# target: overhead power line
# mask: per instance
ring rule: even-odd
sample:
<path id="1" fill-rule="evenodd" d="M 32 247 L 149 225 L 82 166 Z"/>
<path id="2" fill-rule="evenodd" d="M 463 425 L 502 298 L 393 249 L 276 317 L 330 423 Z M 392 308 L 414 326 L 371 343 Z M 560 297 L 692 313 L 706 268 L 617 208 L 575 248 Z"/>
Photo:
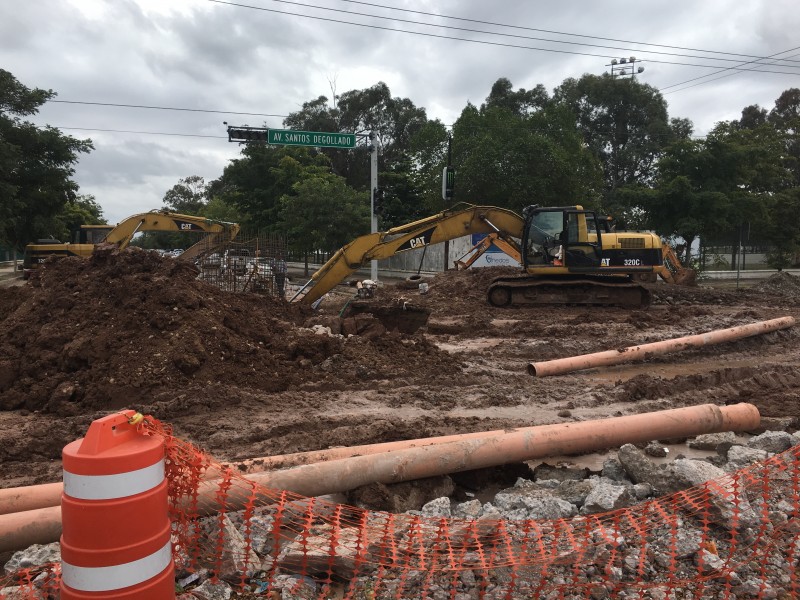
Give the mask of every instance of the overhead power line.
<path id="1" fill-rule="evenodd" d="M 739 74 L 739 71 L 729 72 L 731 68 L 724 68 L 712 73 L 690 79 L 685 81 L 660 88 L 661 94 L 668 94 L 678 92 L 724 78 Z M 706 80 L 675 90 L 665 92 L 664 90 L 681 86 L 685 84 L 697 81 L 705 78 Z M 796 47 L 775 54 L 767 58 L 771 58 L 780 54 L 784 54 L 792 51 L 800 49 L 800 47 Z M 757 61 L 750 61 L 740 64 L 739 66 L 750 64 L 761 64 Z M 725 75 L 711 79 L 707 79 L 708 78 L 721 73 L 726 73 Z M 800 54 L 796 54 L 791 57 L 800 56 Z"/>
<path id="2" fill-rule="evenodd" d="M 275 117 L 285 118 L 289 115 L 268 114 L 264 113 L 241 112 L 218 110 L 157 106 L 128 104 L 83 101 L 61 100 L 54 99 L 47 102 L 72 104 L 131 108 L 173 111 L 180 111 L 204 113 L 225 114 L 245 116 L 252 116 Z"/>
<path id="3" fill-rule="evenodd" d="M 61 129 L 75 131 L 94 131 L 101 132 L 122 133 L 146 135 L 158 135 L 180 137 L 208 138 L 219 139 L 223 139 L 227 140 L 228 136 L 219 136 L 196 134 L 176 133 L 160 132 L 140 131 L 126 130 L 108 129 L 92 128 L 72 127 L 54 126 L 58 129 Z"/>
<path id="4" fill-rule="evenodd" d="M 394 7 L 356 0 L 339 0 L 347 3 L 363 5 L 390 10 L 461 21 L 528 31 L 532 31 L 567 36 L 631 44 L 638 44 L 656 47 L 697 52 L 719 54 L 744 58 L 765 58 L 757 56 L 729 52 L 661 44 L 628 40 L 551 30 L 530 27 L 461 17 Z M 778 60 L 788 60 L 792 57 Z M 799 63 L 800 61 L 789 61 Z"/>
<path id="5" fill-rule="evenodd" d="M 603 45 L 585 42 L 570 41 L 483 30 L 432 23 L 339 9 L 289 0 L 269 0 L 277 3 L 333 12 L 423 26 L 503 37 L 546 42 L 575 46 L 584 46 L 622 51 L 628 53 L 645 53 L 688 58 L 709 59 L 732 62 L 741 62 L 741 58 L 727 58 L 713 57 L 645 49 Z M 416 11 L 401 9 L 395 9 L 401 11 L 459 20 L 496 26 L 507 27 L 507 25 L 470 19 L 463 19 Z M 549 32 L 566 35 L 596 39 L 605 39 L 589 36 L 580 36 L 576 34 L 567 34 L 559 32 Z M 771 63 L 775 66 L 800 67 L 800 61 L 791 61 L 799 63 L 795 65 L 784 65 L 780 63 Z M 650 45 L 646 43 L 617 40 L 611 40 L 627 43 Z M 383 8 L 392 8 L 379 5 L 359 2 L 357 3 Z M 764 58 L 755 56 L 732 54 L 735 56 L 751 58 Z M 718 54 L 730 54 L 721 52 L 697 50 L 699 52 L 710 52 Z M 526 29 L 534 31 L 546 31 L 519 27 L 516 29 Z"/>
<path id="6" fill-rule="evenodd" d="M 484 40 L 475 40 L 471 39 L 425 32 L 420 32 L 349 21 L 313 15 L 308 15 L 220 0 L 206 0 L 217 4 L 279 14 L 348 25 L 360 27 L 433 38 L 468 42 L 499 47 L 503 47 L 591 57 L 596 58 L 609 59 L 613 56 L 583 52 L 528 46 Z M 720 68 L 722 65 L 689 63 L 660 60 L 648 58 L 648 62 L 655 63 L 706 68 Z M 756 70 L 761 73 L 783 74 L 796 76 L 800 73 L 759 69 L 741 69 L 737 67 L 729 67 L 733 69 L 747 71 Z M 710 60 L 727 60 L 713 58 Z"/>

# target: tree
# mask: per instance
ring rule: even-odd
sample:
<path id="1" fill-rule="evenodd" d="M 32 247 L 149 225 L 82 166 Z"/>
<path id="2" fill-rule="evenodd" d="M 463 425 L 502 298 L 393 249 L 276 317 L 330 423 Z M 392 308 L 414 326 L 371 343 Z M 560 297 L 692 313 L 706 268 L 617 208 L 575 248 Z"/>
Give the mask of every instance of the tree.
<path id="1" fill-rule="evenodd" d="M 242 150 L 241 157 L 232 161 L 225 168 L 221 177 L 209 185 L 209 194 L 220 202 L 233 207 L 237 210 L 246 224 L 271 232 L 280 232 L 280 201 L 283 196 L 293 194 L 292 186 L 310 173 L 323 172 L 330 172 L 330 163 L 326 156 L 308 148 L 300 147 L 274 147 L 261 144 L 246 144 Z"/>
<path id="2" fill-rule="evenodd" d="M 664 236 L 680 236 L 686 241 L 687 251 L 684 262 L 689 260 L 688 251 L 693 241 L 701 235 L 719 240 L 732 235 L 744 223 L 750 223 L 755 229 L 766 228 L 768 224 L 768 207 L 775 191 L 783 188 L 788 175 L 780 160 L 783 152 L 782 137 L 768 124 L 745 129 L 736 121 L 719 123 L 704 140 L 680 140 L 667 147 L 659 165 L 658 185 L 655 191 L 644 196 L 647 200 L 640 205 L 649 216 L 650 226 Z"/>
<path id="3" fill-rule="evenodd" d="M 52 234 L 53 220 L 63 209 L 67 203 L 77 199 L 78 184 L 71 180 L 78 154 L 91 151 L 91 140 L 79 140 L 63 134 L 57 129 L 49 126 L 39 127 L 21 118 L 36 114 L 40 106 L 56 95 L 52 90 L 32 89 L 26 87 L 7 71 L 0 69 L 0 245 L 5 245 L 22 250 L 27 243 L 39 237 Z"/>
<path id="4" fill-rule="evenodd" d="M 418 180 L 415 176 L 413 161 L 410 156 L 406 156 L 388 167 L 390 168 L 380 174 L 380 186 L 383 190 L 383 203 L 380 210 L 379 219 L 382 229 L 387 229 L 414 221 L 429 215 L 431 213 L 424 209 L 422 192 L 418 185 Z"/>
<path id="5" fill-rule="evenodd" d="M 457 174 L 456 187 L 456 200 L 479 204 L 489 204 L 519 210 L 530 204 L 551 205 L 580 204 L 593 205 L 598 195 L 600 181 L 596 161 L 584 146 L 572 114 L 565 107 L 549 104 L 534 112 L 522 113 L 489 100 L 479 109 L 470 103 L 463 111 L 453 127 L 453 159 Z"/>
<path id="6" fill-rule="evenodd" d="M 545 87 L 539 83 L 534 89 L 526 91 L 523 87 L 514 92 L 512 82 L 503 76 L 494 83 L 484 105 L 485 108 L 503 108 L 518 116 L 523 117 L 545 107 L 549 102 L 549 97 Z"/>
<path id="7" fill-rule="evenodd" d="M 770 205 L 769 211 L 770 219 L 766 232 L 771 242 L 771 246 L 767 256 L 768 265 L 779 270 L 797 265 L 800 261 L 798 257 L 800 253 L 800 205 L 800 188 L 795 188 L 776 195 Z"/>
<path id="8" fill-rule="evenodd" d="M 419 192 L 419 207 L 415 209 L 420 215 L 430 215 L 443 209 L 444 201 L 441 194 L 442 185 L 441 181 L 442 169 L 447 163 L 447 154 L 450 137 L 444 124 L 439 119 L 426 122 L 411 138 L 408 158 L 413 166 L 413 185 Z"/>
<path id="9" fill-rule="evenodd" d="M 775 103 L 775 107 L 770 112 L 768 116 L 768 122 L 772 124 L 776 130 L 784 134 L 786 151 L 783 164 L 793 173 L 793 186 L 800 186 L 800 88 L 790 88 L 782 93 Z"/>
<path id="10" fill-rule="evenodd" d="M 292 193 L 283 195 L 280 200 L 281 226 L 287 234 L 290 248 L 305 257 L 306 275 L 308 271 L 308 258 L 311 253 L 319 251 L 333 252 L 353 239 L 369 232 L 369 207 L 367 195 L 348 186 L 343 178 L 330 173 L 321 173 L 307 177 L 295 183 L 292 187 Z"/>
<path id="11" fill-rule="evenodd" d="M 751 105 L 746 107 L 742 111 L 742 116 L 738 123 L 741 127 L 752 129 L 764 125 L 767 121 L 767 111 L 759 106 L 757 105 Z"/>
<path id="12" fill-rule="evenodd" d="M 587 74 L 579 79 L 568 78 L 554 91 L 554 101 L 569 108 L 573 113 L 584 140 L 602 165 L 604 173 L 603 209 L 622 218 L 630 208 L 622 203 L 617 191 L 623 186 L 634 184 L 652 187 L 657 173 L 657 162 L 665 146 L 673 140 L 675 134 L 684 133 L 686 123 L 675 123 L 675 129 L 670 128 L 666 102 L 657 89 L 631 78 L 615 78 L 608 74 L 599 76 Z"/>
<path id="13" fill-rule="evenodd" d="M 93 195 L 79 195 L 75 200 L 66 204 L 63 209 L 56 217 L 56 221 L 61 227 L 59 239 L 68 240 L 71 233 L 78 230 L 81 225 L 97 225 L 106 224 L 106 220 L 103 216 L 103 211 Z"/>
<path id="14" fill-rule="evenodd" d="M 164 206 L 170 211 L 184 214 L 195 215 L 201 214 L 207 202 L 207 187 L 203 177 L 194 175 L 179 179 L 179 182 L 166 192 L 163 201 Z"/>
<path id="15" fill-rule="evenodd" d="M 285 126 L 292 129 L 366 134 L 372 131 L 376 133 L 381 150 L 381 169 L 389 171 L 395 167 L 395 163 L 404 159 L 410 149 L 412 137 L 428 122 L 425 110 L 418 107 L 408 98 L 393 97 L 387 85 L 381 81 L 369 88 L 347 91 L 336 97 L 335 106 L 328 105 L 328 97 L 322 96 L 303 105 L 301 110 L 288 116 L 284 121 Z M 328 149 L 321 150 L 330 160 L 333 172 L 346 178 L 348 185 L 357 189 L 368 189 L 370 178 L 370 153 L 365 144 L 352 150 Z"/>

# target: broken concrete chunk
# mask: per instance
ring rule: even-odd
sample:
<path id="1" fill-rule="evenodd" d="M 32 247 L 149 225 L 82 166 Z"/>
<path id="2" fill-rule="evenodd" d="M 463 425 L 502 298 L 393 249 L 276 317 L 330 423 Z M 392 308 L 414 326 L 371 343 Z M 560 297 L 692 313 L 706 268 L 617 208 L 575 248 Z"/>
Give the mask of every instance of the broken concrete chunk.
<path id="1" fill-rule="evenodd" d="M 717 433 L 702 434 L 688 441 L 688 446 L 693 449 L 714 451 L 722 444 L 726 444 L 733 445 L 737 443 L 737 438 L 734 432 L 721 432 Z"/>
<path id="2" fill-rule="evenodd" d="M 796 441 L 793 435 L 783 431 L 768 431 L 748 440 L 747 445 L 749 448 L 761 450 L 777 454 L 785 451 L 795 445 Z"/>

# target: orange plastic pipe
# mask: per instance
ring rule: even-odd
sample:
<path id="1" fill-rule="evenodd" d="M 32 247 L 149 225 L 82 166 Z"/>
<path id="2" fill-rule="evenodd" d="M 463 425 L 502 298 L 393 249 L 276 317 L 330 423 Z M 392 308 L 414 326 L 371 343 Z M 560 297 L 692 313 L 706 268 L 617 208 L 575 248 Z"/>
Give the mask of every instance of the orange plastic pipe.
<path id="1" fill-rule="evenodd" d="M 656 355 L 681 351 L 691 347 L 717 344 L 762 334 L 794 326 L 796 320 L 792 317 L 784 317 L 691 336 L 689 336 L 635 346 L 572 357 L 528 364 L 528 374 L 539 377 L 557 375 L 590 368 L 613 365 L 647 359 Z"/>
<path id="2" fill-rule="evenodd" d="M 615 447 L 625 444 L 680 437 L 690 437 L 705 433 L 752 430 L 760 425 L 760 416 L 756 407 L 749 403 L 729 406 L 704 405 L 598 420 L 541 426 L 485 437 L 301 466 L 288 470 L 250 474 L 247 479 L 274 490 L 287 490 L 306 496 L 315 496 L 351 490 L 373 482 L 394 483 L 558 455 L 568 455 Z M 228 507 L 242 508 L 247 504 L 249 491 L 232 487 L 231 492 L 238 490 L 242 497 L 230 496 L 225 500 Z M 201 510 L 212 514 L 217 501 L 213 494 L 206 494 L 200 501 Z"/>
<path id="3" fill-rule="evenodd" d="M 19 550 L 34 544 L 47 544 L 58 541 L 62 531 L 60 506 L 51 506 L 44 508 L 21 512 L 17 512 L 0 515 L 0 553 Z"/>
<path id="4" fill-rule="evenodd" d="M 506 433 L 509 429 L 484 432 L 476 432 L 426 438 L 338 448 L 281 455 L 252 458 L 223 464 L 242 474 L 248 474 L 352 457 L 449 442 Z M 0 515 L 59 505 L 64 485 L 60 482 L 46 484 L 0 489 Z"/>
<path id="5" fill-rule="evenodd" d="M 303 465 L 324 462 L 363 455 L 374 454 L 455 441 L 505 433 L 511 429 L 449 435 L 365 445 L 333 448 L 322 450 L 246 459 L 241 461 L 235 461 L 222 464 L 245 474 L 281 469 Z M 0 514 L 2 514 L 2 490 L 0 490 Z M 514 428 L 515 430 L 524 428 Z"/>
<path id="6" fill-rule="evenodd" d="M 759 426 L 760 418 L 757 408 L 749 403 L 729 406 L 704 405 L 605 419 L 535 427 L 494 435 L 379 454 L 361 456 L 302 466 L 282 471 L 258 473 L 248 476 L 249 480 L 268 488 L 289 491 L 306 496 L 316 496 L 345 491 L 374 482 L 393 483 L 563 454 L 575 454 L 656 439 L 695 436 L 704 433 L 753 430 Z M 50 507 L 37 510 L 0 515 L 0 552 L 26 547 L 31 544 L 56 541 L 60 532 L 60 507 Z M 218 509 L 217 491 L 212 480 L 206 482 L 198 502 L 201 513 L 212 514 Z M 251 500 L 251 490 L 232 486 L 226 499 L 225 510 L 240 510 Z M 57 532 L 53 521 L 55 513 L 59 515 Z"/>

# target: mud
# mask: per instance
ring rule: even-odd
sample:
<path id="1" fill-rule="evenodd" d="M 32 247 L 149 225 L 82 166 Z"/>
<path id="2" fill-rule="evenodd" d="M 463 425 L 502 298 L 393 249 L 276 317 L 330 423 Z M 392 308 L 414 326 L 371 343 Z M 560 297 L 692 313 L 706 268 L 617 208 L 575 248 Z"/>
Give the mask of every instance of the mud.
<path id="1" fill-rule="evenodd" d="M 374 300 L 378 306 L 414 305 L 427 315 L 427 324 L 409 334 L 398 323 L 357 315 L 364 320 L 345 336 L 339 313 L 354 292 L 331 294 L 318 313 L 259 294 L 228 294 L 196 279 L 195 269 L 151 253 L 132 250 L 101 252 L 90 260 L 65 259 L 47 265 L 38 281 L 22 287 L 0 288 L 0 487 L 59 480 L 61 447 L 83 434 L 91 419 L 121 408 L 135 408 L 173 425 L 175 432 L 224 460 L 510 427 L 569 422 L 714 402 L 721 405 L 744 401 L 755 403 L 765 417 L 782 417 L 785 428 L 800 426 L 800 353 L 797 328 L 721 345 L 662 356 L 646 362 L 536 379 L 526 374 L 527 363 L 694 334 L 787 315 L 800 318 L 799 279 L 782 273 L 745 290 L 723 289 L 702 280 L 697 288 L 652 284 L 653 305 L 647 310 L 579 307 L 493 308 L 486 303 L 485 290 L 493 278 L 515 272 L 500 268 L 444 273 L 428 279 L 428 294 L 405 285 L 379 287 Z"/>

